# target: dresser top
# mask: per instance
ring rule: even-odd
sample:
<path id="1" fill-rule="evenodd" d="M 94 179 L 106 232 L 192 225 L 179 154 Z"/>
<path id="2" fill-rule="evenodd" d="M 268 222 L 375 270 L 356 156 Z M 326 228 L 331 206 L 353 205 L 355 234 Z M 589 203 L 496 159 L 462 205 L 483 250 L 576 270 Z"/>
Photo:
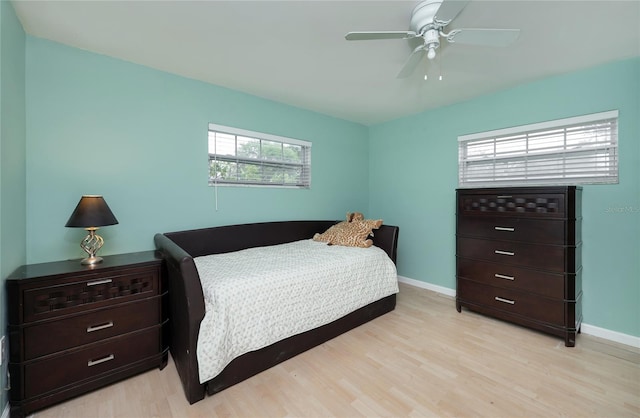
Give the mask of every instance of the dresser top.
<path id="1" fill-rule="evenodd" d="M 5 279 L 8 281 L 26 280 L 28 279 L 72 273 L 100 272 L 130 266 L 138 266 L 158 264 L 162 261 L 161 255 L 156 251 L 149 251 L 103 256 L 103 262 L 93 265 L 82 265 L 79 259 L 68 260 L 24 265 L 18 268 Z"/>
<path id="2" fill-rule="evenodd" d="M 512 187 L 493 187 L 471 188 L 459 188 L 455 190 L 459 193 L 472 194 L 514 194 L 518 193 L 535 194 L 564 193 L 578 190 L 582 190 L 582 186 L 516 186 Z"/>

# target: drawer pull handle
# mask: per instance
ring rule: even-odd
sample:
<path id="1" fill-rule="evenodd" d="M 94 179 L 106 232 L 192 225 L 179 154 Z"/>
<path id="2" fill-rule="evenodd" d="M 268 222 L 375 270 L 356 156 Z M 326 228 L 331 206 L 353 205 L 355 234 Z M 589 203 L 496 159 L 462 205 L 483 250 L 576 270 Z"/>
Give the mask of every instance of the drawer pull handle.
<path id="1" fill-rule="evenodd" d="M 113 321 L 109 321 L 109 322 L 103 324 L 92 326 L 88 326 L 86 330 L 87 333 L 97 331 L 108 328 L 113 327 L 114 325 Z"/>
<path id="2" fill-rule="evenodd" d="M 497 231 L 501 231 L 514 232 L 515 230 L 515 228 L 511 227 L 504 227 L 496 226 L 493 228 Z"/>
<path id="3" fill-rule="evenodd" d="M 497 301 L 505 303 L 512 305 L 516 304 L 515 303 L 515 301 L 495 296 L 497 297 L 493 298 Z"/>
<path id="4" fill-rule="evenodd" d="M 500 255 L 514 256 L 516 254 L 513 252 L 499 250 L 495 250 L 494 253 Z"/>
<path id="5" fill-rule="evenodd" d="M 95 360 L 89 360 L 88 363 L 88 367 L 94 366 L 105 362 L 113 360 L 116 357 L 112 354 L 109 355 L 103 358 Z"/>
<path id="6" fill-rule="evenodd" d="M 514 276 L 510 276 L 499 274 L 497 274 L 497 273 L 493 275 L 495 276 L 493 277 L 507 280 L 511 280 L 511 281 L 515 280 L 515 278 Z"/>
<path id="7" fill-rule="evenodd" d="M 512 196 L 510 195 L 498 195 L 497 198 L 512 198 Z"/>
<path id="8" fill-rule="evenodd" d="M 93 286 L 103 284 L 111 283 L 112 281 L 112 279 L 105 279 L 103 280 L 99 280 L 87 283 L 87 286 Z"/>

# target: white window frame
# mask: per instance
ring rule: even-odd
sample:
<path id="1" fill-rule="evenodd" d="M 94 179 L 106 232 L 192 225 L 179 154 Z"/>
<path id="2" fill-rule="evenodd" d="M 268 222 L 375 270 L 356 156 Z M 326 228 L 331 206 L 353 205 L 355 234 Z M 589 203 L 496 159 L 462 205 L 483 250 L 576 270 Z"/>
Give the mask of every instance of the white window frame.
<path id="1" fill-rule="evenodd" d="M 460 136 L 458 142 L 459 188 L 529 185 L 611 184 L 619 182 L 618 171 L 618 110 L 598 113 Z"/>
<path id="2" fill-rule="evenodd" d="M 246 186 L 269 187 L 298 188 L 309 189 L 311 185 L 311 142 L 292 138 L 209 123 L 208 128 L 208 142 L 209 178 L 208 182 L 210 186 Z M 244 164 L 261 167 L 268 167 L 272 170 L 283 169 L 283 182 L 278 182 L 261 180 L 231 179 L 211 175 L 211 163 L 215 164 L 219 161 L 240 165 Z M 302 162 L 271 159 L 262 154 L 262 141 L 267 141 L 272 144 L 279 143 L 284 147 L 289 145 L 301 147 L 302 157 Z M 260 155 L 256 158 L 244 157 L 237 155 L 238 143 L 238 138 L 257 140 L 260 144 Z M 216 153 L 218 143 L 215 137 L 216 133 L 230 135 L 235 137 L 236 151 L 234 155 Z M 299 182 L 286 182 L 284 172 L 292 170 L 300 170 Z M 215 138 L 212 139 L 212 132 Z M 212 140 L 213 142 L 213 153 L 212 150 Z"/>

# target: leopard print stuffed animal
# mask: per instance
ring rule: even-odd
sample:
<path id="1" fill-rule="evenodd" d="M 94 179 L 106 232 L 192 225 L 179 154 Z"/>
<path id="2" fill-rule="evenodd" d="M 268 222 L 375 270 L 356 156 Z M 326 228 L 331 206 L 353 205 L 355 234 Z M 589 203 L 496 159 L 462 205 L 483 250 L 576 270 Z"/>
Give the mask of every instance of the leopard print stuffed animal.
<path id="1" fill-rule="evenodd" d="M 364 216 L 362 213 L 358 212 L 351 213 L 347 212 L 346 218 L 347 222 L 359 221 L 363 221 L 364 220 Z"/>
<path id="2" fill-rule="evenodd" d="M 373 241 L 368 238 L 372 233 L 372 229 L 378 229 L 382 224 L 383 220 L 365 220 L 362 213 L 357 212 L 353 213 L 347 213 L 346 221 L 341 222 L 329 228 L 328 230 L 321 234 L 316 233 L 312 239 L 316 241 L 325 242 L 329 245 L 338 245 L 367 248 L 373 245 Z"/>

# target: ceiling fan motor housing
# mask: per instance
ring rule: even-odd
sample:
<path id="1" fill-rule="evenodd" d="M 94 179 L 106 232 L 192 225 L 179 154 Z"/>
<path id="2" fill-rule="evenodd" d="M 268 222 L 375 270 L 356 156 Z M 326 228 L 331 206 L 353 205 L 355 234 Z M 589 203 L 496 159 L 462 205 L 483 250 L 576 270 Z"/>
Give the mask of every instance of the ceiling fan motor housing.
<path id="1" fill-rule="evenodd" d="M 413 31 L 423 38 L 424 42 L 424 49 L 428 51 L 427 57 L 432 60 L 435 56 L 435 50 L 440 46 L 439 35 L 440 26 L 434 20 L 435 16 L 441 5 L 442 1 L 440 0 L 425 0 L 417 5 L 414 9 L 411 17 L 410 26 Z"/>
<path id="2" fill-rule="evenodd" d="M 434 21 L 435 16 L 440 7 L 442 0 L 425 0 L 417 5 L 412 12 L 410 24 L 410 29 L 417 34 L 422 35 L 430 29 L 435 29 L 437 34 L 438 27 L 436 25 Z"/>

